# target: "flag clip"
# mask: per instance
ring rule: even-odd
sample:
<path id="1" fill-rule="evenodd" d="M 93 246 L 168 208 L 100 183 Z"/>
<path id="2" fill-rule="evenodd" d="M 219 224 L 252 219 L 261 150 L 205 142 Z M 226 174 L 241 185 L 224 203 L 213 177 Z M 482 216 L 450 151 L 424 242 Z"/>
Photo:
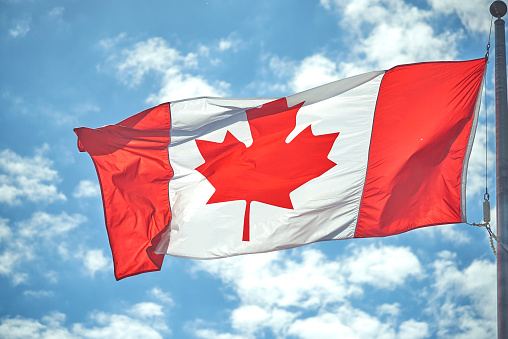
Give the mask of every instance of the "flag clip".
<path id="1" fill-rule="evenodd" d="M 483 209 L 483 219 L 485 223 L 490 223 L 491 219 L 490 207 L 489 194 L 487 193 L 486 192 L 484 196 Z"/>

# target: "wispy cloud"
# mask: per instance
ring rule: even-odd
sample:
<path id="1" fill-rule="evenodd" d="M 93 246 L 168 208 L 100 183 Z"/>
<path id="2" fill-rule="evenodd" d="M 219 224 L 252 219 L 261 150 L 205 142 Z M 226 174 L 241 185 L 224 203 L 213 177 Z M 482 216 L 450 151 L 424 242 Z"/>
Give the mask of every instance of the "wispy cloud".
<path id="1" fill-rule="evenodd" d="M 83 251 L 77 254 L 77 257 L 83 261 L 84 268 L 87 274 L 93 278 L 97 272 L 110 272 L 112 269 L 112 263 L 110 259 L 105 257 L 102 249 L 91 249 Z"/>
<path id="2" fill-rule="evenodd" d="M 57 200 L 66 200 L 65 195 L 57 190 L 56 184 L 59 180 L 58 172 L 52 168 L 53 161 L 43 155 L 49 148 L 45 144 L 42 148 L 38 149 L 33 157 L 23 157 L 8 149 L 0 151 L 0 203 L 6 203 L 10 205 L 20 204 L 25 199 L 29 201 L 51 203 Z"/>
<path id="3" fill-rule="evenodd" d="M 344 271 L 348 276 L 348 281 L 355 283 L 368 284 L 376 288 L 382 288 L 392 290 L 406 282 L 410 278 L 420 279 L 424 276 L 423 269 L 419 260 L 409 247 L 404 247 L 386 246 L 378 247 L 371 245 L 372 246 L 355 248 L 351 257 L 347 258 L 344 262 Z"/>
<path id="4" fill-rule="evenodd" d="M 487 0 L 466 1 L 458 0 L 428 0 L 433 9 L 440 13 L 447 14 L 457 14 L 461 22 L 467 30 L 472 32 L 483 33 L 489 32 L 490 14 L 487 10 L 492 2 L 493 1 Z"/>
<path id="5" fill-rule="evenodd" d="M 218 48 L 220 51 L 224 51 L 231 50 L 236 51 L 241 44 L 242 44 L 242 40 L 237 37 L 236 34 L 232 33 L 226 38 L 221 38 L 218 44 Z"/>
<path id="6" fill-rule="evenodd" d="M 458 55 L 458 44 L 464 37 L 464 31 L 444 27 L 439 29 L 435 27 L 436 14 L 443 16 L 452 13 L 458 13 L 469 30 L 478 31 L 477 24 L 466 19 L 475 15 L 479 5 L 475 4 L 459 9 L 459 1 L 449 0 L 438 4 L 439 0 L 431 3 L 438 10 L 433 12 L 421 8 L 402 0 L 374 0 L 358 1 L 336 0 L 321 0 L 321 5 L 336 15 L 338 23 L 346 34 L 343 39 L 352 43 L 347 54 L 328 53 L 324 51 L 310 55 L 298 61 L 277 56 L 263 57 L 268 61 L 270 70 L 282 83 L 274 87 L 287 88 L 297 92 L 342 78 L 378 69 L 388 69 L 396 65 L 415 62 L 437 60 L 452 60 Z M 442 4 L 449 2 L 454 6 L 446 7 Z"/>
<path id="7" fill-rule="evenodd" d="M 233 331 L 221 332 L 216 324 L 196 320 L 187 324 L 187 329 L 194 335 L 200 338 L 222 337 L 227 338 L 254 338 L 267 331 L 278 337 L 318 338 L 335 337 L 338 333 L 345 338 L 373 338 L 382 333 L 384 338 L 425 338 L 435 335 L 461 335 L 465 337 L 491 337 L 495 330 L 495 319 L 490 319 L 495 312 L 492 308 L 495 303 L 495 290 L 487 286 L 495 286 L 495 265 L 488 261 L 473 261 L 471 265 L 460 269 L 452 252 L 442 252 L 428 265 L 422 265 L 416 254 L 408 247 L 370 245 L 362 247 L 351 246 L 350 254 L 333 260 L 328 259 L 322 252 L 314 250 L 262 254 L 196 264 L 194 269 L 207 272 L 220 279 L 230 287 L 229 298 L 238 301 L 237 307 L 231 311 L 229 321 Z M 404 311 L 409 305 L 396 303 L 379 305 L 375 310 L 357 303 L 373 290 L 391 290 L 395 288 L 401 293 L 409 295 L 426 310 L 421 315 L 427 314 L 426 319 L 409 318 Z M 412 289 L 410 280 L 420 280 L 430 287 L 421 292 Z M 464 307 L 458 301 L 470 299 L 470 306 Z M 468 322 L 458 321 L 464 317 Z"/>
<path id="8" fill-rule="evenodd" d="M 43 290 L 27 290 L 23 292 L 23 295 L 26 296 L 37 298 L 49 297 L 54 296 L 54 292 L 53 291 Z"/>
<path id="9" fill-rule="evenodd" d="M 142 302 L 132 306 L 128 311 L 128 313 L 136 317 L 142 318 L 146 319 L 147 318 L 159 317 L 164 315 L 163 306 L 159 304 L 151 302 Z"/>
<path id="10" fill-rule="evenodd" d="M 149 292 L 149 296 L 150 295 L 154 298 L 160 302 L 165 303 L 171 306 L 174 302 L 170 294 L 166 292 L 164 292 L 161 288 L 157 287 L 153 287 Z"/>
<path id="11" fill-rule="evenodd" d="M 78 185 L 75 189 L 73 195 L 73 196 L 77 198 L 90 197 L 95 197 L 100 196 L 100 188 L 98 184 L 94 182 L 87 180 L 81 180 Z"/>
<path id="12" fill-rule="evenodd" d="M 14 38 L 22 38 L 26 36 L 30 30 L 30 21 L 31 20 L 27 19 L 25 20 L 21 20 L 16 23 L 9 31 L 10 36 Z"/>
<path id="13" fill-rule="evenodd" d="M 467 267 L 460 269 L 456 260 L 456 254 L 448 251 L 439 252 L 439 259 L 432 264 L 435 278 L 430 295 L 429 307 L 427 311 L 433 314 L 436 320 L 437 337 L 446 337 L 459 333 L 465 338 L 496 338 L 496 318 L 492 316 L 496 314 L 496 264 L 486 260 L 475 260 Z M 465 305 L 464 298 L 468 301 Z"/>
<path id="14" fill-rule="evenodd" d="M 459 30 L 446 30 L 439 33 L 433 26 L 435 13 L 418 7 L 403 0 L 370 0 L 353 2 L 345 0 L 321 0 L 321 4 L 327 9 L 337 13 L 339 23 L 345 30 L 349 32 L 354 43 L 353 49 L 355 62 L 365 62 L 368 67 L 383 68 L 389 68 L 398 64 L 421 61 L 452 59 L 457 55 L 457 43 L 461 40 L 463 33 Z"/>
<path id="15" fill-rule="evenodd" d="M 63 6 L 57 6 L 59 7 L 55 7 L 48 12 L 48 16 L 53 19 L 57 20 L 61 20 L 62 17 L 64 13 L 65 9 Z"/>
<path id="16" fill-rule="evenodd" d="M 60 244 L 64 235 L 81 224 L 86 221 L 85 217 L 79 214 L 70 215 L 65 212 L 58 214 L 51 214 L 44 212 L 35 212 L 30 219 L 25 220 L 15 223 L 15 227 L 9 225 L 9 220 L 1 219 L 0 228 L 3 234 L 9 234 L 8 242 L 4 239 L 0 242 L 2 245 L 0 252 L 0 274 L 11 278 L 12 282 L 16 285 L 27 281 L 29 277 L 27 273 L 23 271 L 24 264 L 37 258 L 44 250 L 49 251 L 55 248 L 58 239 Z"/>
<path id="17" fill-rule="evenodd" d="M 298 92 L 334 81 L 340 78 L 341 74 L 338 70 L 338 65 L 333 61 L 320 54 L 316 54 L 302 60 L 293 70 L 293 74 L 289 82 L 289 86 L 293 91 Z"/>
<path id="18" fill-rule="evenodd" d="M 167 325 L 163 316 L 162 306 L 154 303 L 140 303 L 131 306 L 125 313 L 119 313 L 95 312 L 89 316 L 89 320 L 85 323 L 78 323 L 66 324 L 66 314 L 59 312 L 53 312 L 39 319 L 20 317 L 3 317 L 0 321 L 0 337 L 5 338 L 24 338 L 28 339 L 43 338 L 132 338 L 161 339 L 171 334 L 171 330 Z M 135 312 L 141 310 L 140 314 Z"/>
<path id="19" fill-rule="evenodd" d="M 158 104 L 162 102 L 171 101 L 192 97 L 203 96 L 224 96 L 229 86 L 226 82 L 219 81 L 212 84 L 201 75 L 195 75 L 189 71 L 197 69 L 198 64 L 197 53 L 189 53 L 185 54 L 170 46 L 163 38 L 155 37 L 137 43 L 133 46 L 122 50 L 118 53 L 114 52 L 108 59 L 105 65 L 106 68 L 112 68 L 121 81 L 128 86 L 138 86 L 149 73 L 154 75 L 160 80 L 160 91 L 149 95 L 146 101 L 151 104 Z M 99 44 L 108 47 L 115 43 L 115 40 L 107 40 Z"/>

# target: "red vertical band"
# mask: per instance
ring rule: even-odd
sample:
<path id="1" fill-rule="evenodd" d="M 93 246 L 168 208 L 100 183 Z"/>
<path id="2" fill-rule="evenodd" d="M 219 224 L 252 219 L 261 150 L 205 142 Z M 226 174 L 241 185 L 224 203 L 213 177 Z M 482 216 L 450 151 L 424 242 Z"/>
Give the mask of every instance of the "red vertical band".
<path id="1" fill-rule="evenodd" d="M 117 124 L 96 129 L 80 128 L 75 129 L 78 139 L 78 146 L 81 151 L 89 153 L 95 165 L 100 182 L 107 230 L 114 262 L 116 280 L 141 273 L 160 270 L 165 255 L 153 253 L 160 240 L 160 235 L 168 227 L 171 216 L 169 205 L 168 184 L 173 172 L 169 163 L 167 148 L 169 143 L 170 115 L 169 104 L 163 104 L 135 115 Z"/>
<path id="2" fill-rule="evenodd" d="M 463 165 L 474 120 L 475 109 L 480 89 L 486 63 L 484 59 L 463 62 L 440 62 L 398 66 L 386 72 L 381 84 L 374 119 L 367 174 L 355 237 L 376 237 L 397 234 L 421 227 L 440 224 L 461 222 L 461 194 Z"/>

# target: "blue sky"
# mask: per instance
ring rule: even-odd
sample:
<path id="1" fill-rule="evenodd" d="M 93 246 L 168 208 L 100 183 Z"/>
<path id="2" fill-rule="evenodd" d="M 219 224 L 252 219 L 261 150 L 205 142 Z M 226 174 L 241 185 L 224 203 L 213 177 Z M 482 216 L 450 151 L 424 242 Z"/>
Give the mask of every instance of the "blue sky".
<path id="1" fill-rule="evenodd" d="M 69 1 L 0 0 L 0 321 L 0 338 L 346 338 L 493 338 L 496 332 L 496 282 L 495 259 L 485 230 L 464 225 L 430 227 L 387 238 L 347 240 L 308 245 L 298 249 L 212 261 L 198 261 L 166 257 L 162 271 L 115 281 L 96 174 L 89 156 L 78 152 L 73 127 L 113 124 L 158 103 L 201 95 L 236 97 L 283 96 L 352 75 L 418 61 L 475 59 L 484 56 L 490 24 L 489 0 L 407 0 L 235 1 L 229 0 L 155 1 Z M 480 222 L 485 179 L 485 110 L 483 106 L 468 173 L 468 221 Z M 494 198 L 494 127 L 493 61 L 487 73 L 489 191 Z"/>

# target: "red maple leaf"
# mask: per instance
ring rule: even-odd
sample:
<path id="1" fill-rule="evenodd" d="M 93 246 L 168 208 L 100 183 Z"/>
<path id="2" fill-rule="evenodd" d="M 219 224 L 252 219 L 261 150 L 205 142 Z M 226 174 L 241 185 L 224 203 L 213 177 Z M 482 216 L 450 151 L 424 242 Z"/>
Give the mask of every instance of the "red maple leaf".
<path id="1" fill-rule="evenodd" d="M 289 195 L 292 191 L 309 181 L 321 175 L 337 164 L 327 158 L 333 144 L 339 133 L 314 136 L 309 125 L 289 143 L 285 141 L 296 125 L 296 114 L 304 102 L 289 108 L 284 98 L 266 104 L 259 108 L 253 108 L 246 111 L 253 141 L 252 145 L 248 148 L 228 131 L 223 142 L 219 143 L 201 140 L 196 140 L 197 147 L 206 162 L 196 168 L 210 183 L 216 190 L 206 204 L 238 200 L 245 200 L 247 204 L 244 218 L 243 241 L 249 241 L 250 237 L 249 219 L 251 202 L 255 201 L 283 208 L 294 209 Z"/>

